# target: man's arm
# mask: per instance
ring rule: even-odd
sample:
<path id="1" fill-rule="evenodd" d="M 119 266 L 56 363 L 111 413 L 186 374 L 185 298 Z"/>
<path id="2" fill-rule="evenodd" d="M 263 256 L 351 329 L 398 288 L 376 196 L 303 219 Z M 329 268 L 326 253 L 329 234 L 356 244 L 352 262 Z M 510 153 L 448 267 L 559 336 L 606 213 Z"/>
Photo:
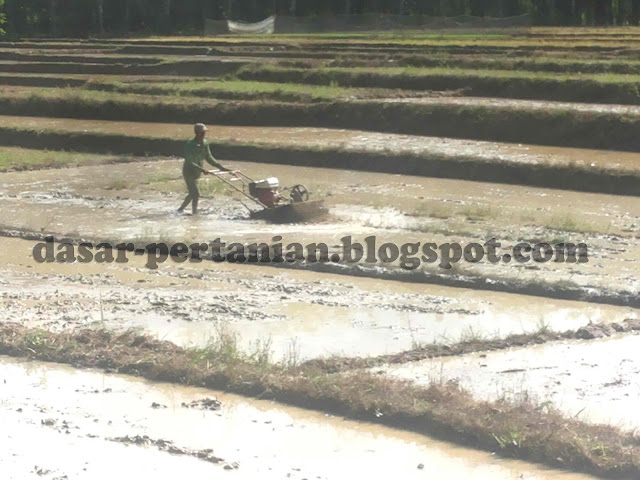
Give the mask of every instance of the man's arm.
<path id="1" fill-rule="evenodd" d="M 206 151 L 207 155 L 206 160 L 209 164 L 223 171 L 227 171 L 227 169 L 217 162 L 217 161 L 213 156 L 210 150 L 210 147 L 208 143 L 206 145 Z"/>

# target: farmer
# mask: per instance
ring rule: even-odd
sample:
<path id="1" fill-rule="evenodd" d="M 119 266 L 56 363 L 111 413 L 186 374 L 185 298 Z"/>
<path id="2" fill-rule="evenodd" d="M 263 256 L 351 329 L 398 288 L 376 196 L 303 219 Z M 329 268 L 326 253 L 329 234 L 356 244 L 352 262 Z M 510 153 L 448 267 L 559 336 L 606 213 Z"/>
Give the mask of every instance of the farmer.
<path id="1" fill-rule="evenodd" d="M 204 138 L 208 129 L 204 124 L 199 123 L 194 126 L 195 137 L 186 142 L 184 153 L 185 160 L 183 166 L 183 176 L 187 186 L 188 194 L 178 210 L 181 213 L 192 202 L 192 214 L 197 214 L 199 195 L 197 181 L 201 174 L 210 174 L 207 170 L 203 168 L 203 160 L 222 171 L 229 171 L 218 163 L 212 155 L 207 140 Z"/>

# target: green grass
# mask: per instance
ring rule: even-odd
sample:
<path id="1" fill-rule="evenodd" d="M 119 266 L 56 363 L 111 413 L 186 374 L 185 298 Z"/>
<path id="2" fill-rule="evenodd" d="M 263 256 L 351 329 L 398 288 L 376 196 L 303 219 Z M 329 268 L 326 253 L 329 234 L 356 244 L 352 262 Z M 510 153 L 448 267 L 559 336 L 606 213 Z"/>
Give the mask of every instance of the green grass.
<path id="1" fill-rule="evenodd" d="M 201 194 L 203 198 L 221 196 L 219 195 L 229 196 L 233 195 L 234 191 L 228 186 L 221 181 L 215 178 L 206 177 L 202 177 L 198 182 L 198 187 Z"/>
<path id="2" fill-rule="evenodd" d="M 640 104 L 640 75 L 607 73 L 578 74 L 528 71 L 489 69 L 395 67 L 383 68 L 360 67 L 352 68 L 288 68 L 280 66 L 267 65 L 263 66 L 245 66 L 238 70 L 237 77 L 246 80 L 255 80 L 271 82 L 324 85 L 331 85 L 334 81 L 345 87 L 380 88 L 429 91 L 458 90 L 470 96 L 596 103 Z"/>
<path id="3" fill-rule="evenodd" d="M 586 220 L 567 214 L 565 215 L 557 215 L 545 221 L 537 220 L 536 225 L 540 225 L 552 230 L 564 232 L 581 233 L 603 234 L 619 233 L 612 230 L 614 230 L 611 223 L 593 221 Z"/>
<path id="4" fill-rule="evenodd" d="M 438 32 L 418 30 L 400 30 L 384 32 L 340 32 L 262 35 L 228 35 L 215 37 L 215 41 L 227 43 L 231 46 L 245 43 L 273 45 L 281 44 L 285 45 L 290 44 L 297 45 L 310 43 L 331 45 L 336 42 L 357 44 L 365 44 L 374 47 L 378 44 L 392 44 L 400 46 L 408 45 L 425 46 L 432 45 L 530 47 L 552 46 L 570 48 L 577 46 L 586 47 L 601 47 L 602 43 L 597 39 L 574 37 L 565 38 L 550 36 L 539 38 L 530 38 L 516 34 L 522 33 L 523 29 L 514 29 L 510 31 L 502 32 L 491 31 L 485 32 L 479 29 L 474 32 L 462 33 L 458 31 L 444 29 Z M 160 44 L 169 42 L 186 45 L 199 42 L 205 44 L 212 41 L 212 37 L 165 37 L 159 36 L 136 39 L 121 39 L 132 45 L 142 41 L 150 41 Z M 614 37 L 614 41 L 605 45 L 615 47 L 622 47 L 629 46 L 630 42 L 626 38 Z"/>
<path id="5" fill-rule="evenodd" d="M 570 73 L 507 69 L 442 67 L 337 67 L 295 68 L 269 65 L 261 66 L 253 65 L 240 69 L 235 77 L 224 80 L 188 80 L 177 82 L 88 81 L 83 87 L 69 88 L 42 88 L 13 91 L 7 88 L 0 88 L 0 96 L 8 98 L 29 98 L 34 99 L 59 98 L 82 102 L 118 100 L 152 101 L 153 96 L 163 96 L 163 102 L 179 103 L 186 101 L 198 103 L 204 100 L 263 100 L 301 103 L 323 101 L 337 101 L 355 98 L 372 98 L 407 95 L 407 90 L 439 90 L 447 87 L 446 79 L 450 79 L 450 88 L 469 88 L 469 94 L 483 96 L 505 96 L 509 98 L 532 98 L 574 101 L 602 101 L 634 104 L 640 102 L 640 74 L 628 73 Z M 627 66 L 640 69 L 640 61 Z M 398 92 L 398 88 L 404 88 L 405 92 Z"/>
<path id="6" fill-rule="evenodd" d="M 398 66 L 411 66 L 417 68 L 438 68 L 470 70 L 495 70 L 544 72 L 551 73 L 573 75 L 594 74 L 604 74 L 637 75 L 640 71 L 640 62 L 625 57 L 609 59 L 586 57 L 576 59 L 575 55 L 563 57 L 545 55 L 541 56 L 537 55 L 515 57 L 503 55 L 475 54 L 466 55 L 439 54 L 423 55 L 400 55 L 391 57 Z M 389 60 L 383 57 L 369 56 L 358 58 L 352 58 L 346 55 L 332 62 L 332 66 L 352 67 L 356 66 L 386 68 L 389 64 Z"/>
<path id="7" fill-rule="evenodd" d="M 70 167 L 85 164 L 90 164 L 102 161 L 108 161 L 114 158 L 99 155 L 61 151 L 37 150 L 9 147 L 0 147 L 0 171 L 62 167 Z"/>
<path id="8" fill-rule="evenodd" d="M 509 212 L 499 211 L 488 205 L 461 205 L 436 202 L 422 202 L 406 214 L 418 217 L 428 217 L 436 219 L 453 221 L 443 224 L 425 224 L 416 228 L 416 231 L 435 233 L 443 233 L 473 236 L 477 235 L 477 231 L 469 230 L 467 223 L 460 223 L 459 216 L 469 220 L 499 222 L 506 227 L 516 225 L 526 225 L 542 227 L 546 229 L 562 232 L 586 234 L 620 234 L 611 223 L 600 219 L 589 219 L 579 215 L 559 214 L 544 217 L 536 216 L 534 212 L 525 210 Z M 505 233 L 500 231 L 500 235 L 487 235 L 487 239 L 493 236 L 500 236 L 504 238 Z M 558 239 L 557 243 L 564 243 L 567 239 Z M 380 207 L 387 205 L 382 199 Z"/>
<path id="9" fill-rule="evenodd" d="M 461 33 L 447 32 L 443 31 L 439 33 L 425 33 L 421 31 L 408 31 L 396 30 L 398 31 L 380 32 L 328 32 L 308 34 L 303 33 L 279 34 L 273 35 L 276 40 L 297 39 L 329 39 L 377 40 L 382 39 L 386 41 L 403 42 L 415 40 L 419 41 L 434 40 L 467 41 L 488 41 L 509 40 L 513 37 L 507 34 L 491 33 Z M 248 35 L 246 35 L 240 38 L 256 38 Z"/>
<path id="10" fill-rule="evenodd" d="M 236 80 L 231 79 L 223 81 L 192 80 L 181 82 L 155 82 L 150 84 L 115 82 L 89 82 L 85 88 L 92 90 L 100 90 L 135 94 L 166 95 L 193 97 L 210 96 L 214 98 L 258 99 L 268 99 L 284 101 L 307 101 L 334 100 L 364 93 L 358 89 L 344 88 L 336 86 L 323 86 L 300 84 L 278 83 Z"/>
<path id="11" fill-rule="evenodd" d="M 156 102 L 160 97 L 163 104 L 183 105 L 190 103 L 200 105 L 208 100 L 213 103 L 230 96 L 240 100 L 260 100 L 299 102 L 319 100 L 334 100 L 354 94 L 357 90 L 328 86 L 284 84 L 273 84 L 254 81 L 231 81 L 227 82 L 213 82 L 215 85 L 208 85 L 209 82 L 194 82 L 184 87 L 177 87 L 173 84 L 162 84 L 159 88 L 155 84 L 147 86 L 119 84 L 90 84 L 89 88 L 75 87 L 53 88 L 37 88 L 11 92 L 0 87 L 0 98 L 24 99 L 35 102 L 58 99 L 89 106 L 97 102 L 130 101 L 142 104 Z M 198 97 L 210 92 L 211 99 L 203 99 Z M 104 90 L 100 90 L 101 85 Z"/>
<path id="12" fill-rule="evenodd" d="M 453 76 L 464 77 L 474 77 L 508 79 L 556 80 L 560 81 L 581 80 L 589 80 L 600 83 L 612 83 L 619 84 L 640 82 L 640 74 L 593 73 L 589 74 L 544 72 L 488 69 L 437 67 L 431 68 L 409 67 L 389 67 L 385 68 L 375 67 L 336 68 L 328 67 L 320 67 L 312 71 L 329 76 L 333 74 L 372 74 L 389 77 Z M 258 67 L 252 66 L 242 68 L 240 73 L 245 72 L 288 72 L 302 75 L 310 70 L 304 69 L 297 69 L 268 65 Z"/>
<path id="13" fill-rule="evenodd" d="M 134 180 L 125 178 L 121 176 L 117 176 L 109 181 L 105 187 L 105 189 L 110 190 L 117 190 L 115 191 L 128 190 L 134 188 L 137 184 Z"/>
<path id="14" fill-rule="evenodd" d="M 145 184 L 149 185 L 161 183 L 165 183 L 181 179 L 182 177 L 178 175 L 168 173 L 161 172 L 150 175 L 144 183 Z"/>

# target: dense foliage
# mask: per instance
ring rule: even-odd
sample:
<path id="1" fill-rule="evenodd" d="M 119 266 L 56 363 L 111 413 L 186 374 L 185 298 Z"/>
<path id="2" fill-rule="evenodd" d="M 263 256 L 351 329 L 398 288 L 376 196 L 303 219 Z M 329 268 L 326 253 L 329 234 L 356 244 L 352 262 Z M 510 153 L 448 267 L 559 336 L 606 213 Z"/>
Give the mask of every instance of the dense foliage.
<path id="1" fill-rule="evenodd" d="M 500 17 L 531 13 L 536 24 L 547 25 L 637 25 L 640 18 L 640 0 L 259 0 L 25 0 L 0 0 L 0 35 L 4 27 L 8 35 L 19 36 L 48 35 L 57 36 L 86 36 L 92 34 L 155 33 L 201 33 L 205 18 L 220 19 L 226 18 L 255 21 L 272 14 L 305 16 L 314 15 L 375 13 L 416 14 L 443 16 L 467 15 Z"/>
<path id="2" fill-rule="evenodd" d="M 5 33 L 4 26 L 5 28 L 6 20 L 6 16 L 3 10 L 4 8 L 4 0 L 0 0 L 0 36 L 4 35 Z"/>

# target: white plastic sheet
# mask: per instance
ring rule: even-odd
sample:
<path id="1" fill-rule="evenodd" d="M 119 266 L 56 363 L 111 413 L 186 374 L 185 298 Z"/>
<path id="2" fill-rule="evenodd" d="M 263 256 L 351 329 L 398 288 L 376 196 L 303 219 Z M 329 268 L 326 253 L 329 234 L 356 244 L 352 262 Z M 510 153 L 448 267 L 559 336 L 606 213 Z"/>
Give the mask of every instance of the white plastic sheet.
<path id="1" fill-rule="evenodd" d="M 273 34 L 275 29 L 275 16 L 272 16 L 262 21 L 255 23 L 248 23 L 228 21 L 228 28 L 230 33 L 249 34 Z"/>

